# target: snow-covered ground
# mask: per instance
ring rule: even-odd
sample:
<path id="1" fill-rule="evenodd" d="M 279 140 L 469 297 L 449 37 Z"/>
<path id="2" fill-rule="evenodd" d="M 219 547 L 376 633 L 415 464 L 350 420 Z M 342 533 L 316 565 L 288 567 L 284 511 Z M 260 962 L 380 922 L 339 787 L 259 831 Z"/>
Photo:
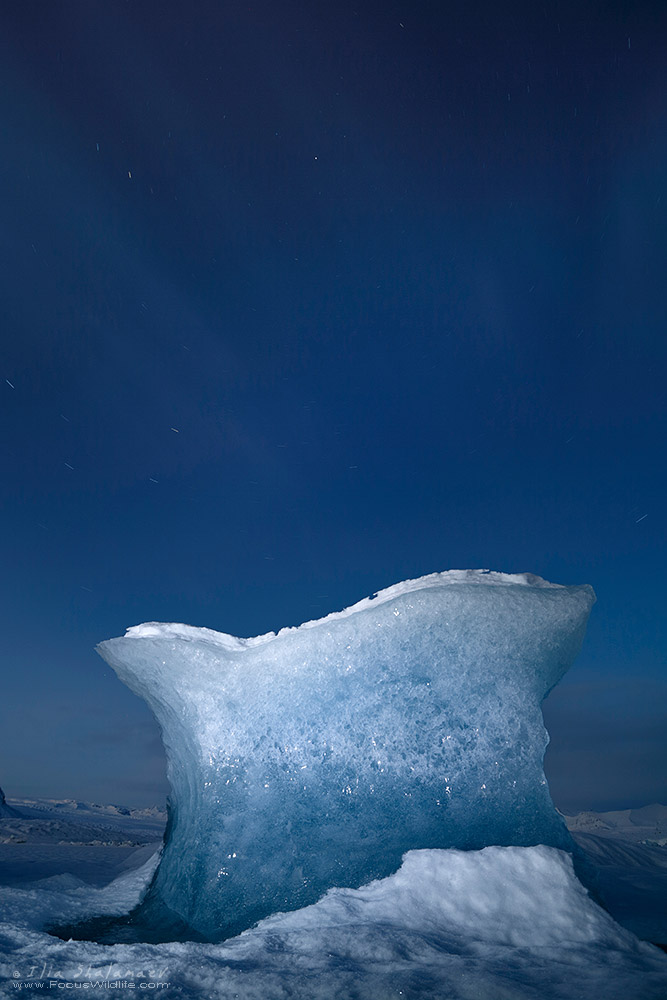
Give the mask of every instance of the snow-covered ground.
<path id="1" fill-rule="evenodd" d="M 12 799 L 11 803 L 4 803 L 4 811 L 0 816 L 0 885 L 19 885 L 65 873 L 74 874 L 87 883 L 97 886 L 105 885 L 128 867 L 136 867 L 139 860 L 145 858 L 147 844 L 151 855 L 160 845 L 166 820 L 166 812 L 157 808 L 134 810 L 114 805 L 102 805 L 65 800 Z"/>
<path id="2" fill-rule="evenodd" d="M 585 1000 L 664 1000 L 667 995 L 667 955 L 638 939 L 593 902 L 574 875 L 569 855 L 551 848 L 487 848 L 482 851 L 414 851 L 405 856 L 402 868 L 394 875 L 357 890 L 333 889 L 313 907 L 273 916 L 238 937 L 219 945 L 188 943 L 113 945 L 61 940 L 44 931 L 53 923 L 71 923 L 99 914 L 124 914 L 138 901 L 157 863 L 156 850 L 165 814 L 70 802 L 13 800 L 7 805 L 21 815 L 2 814 L 0 827 L 0 996 L 42 995 L 48 991 L 125 989 L 200 1000 L 389 1000 Z M 664 900 L 667 848 L 658 842 L 664 837 L 665 806 L 639 810 L 567 818 L 577 840 L 604 876 L 605 898 L 616 883 L 615 905 L 652 933 L 661 923 L 653 921 L 645 899 Z M 89 869 L 94 855 L 100 859 L 95 878 Z"/>
<path id="3" fill-rule="evenodd" d="M 601 813 L 585 812 L 573 817 L 566 817 L 567 824 L 575 840 L 595 866 L 600 894 L 610 912 L 617 921 L 643 939 L 667 945 L 667 807 L 658 803 L 638 809 Z"/>

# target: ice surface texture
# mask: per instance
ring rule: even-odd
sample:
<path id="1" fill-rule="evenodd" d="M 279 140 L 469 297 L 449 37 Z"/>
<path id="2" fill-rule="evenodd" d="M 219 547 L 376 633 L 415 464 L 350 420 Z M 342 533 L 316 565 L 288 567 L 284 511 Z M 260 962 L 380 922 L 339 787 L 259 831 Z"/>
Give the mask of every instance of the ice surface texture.
<path id="1" fill-rule="evenodd" d="M 172 793 L 164 854 L 144 904 L 145 917 L 156 927 L 168 912 L 206 940 L 223 940 L 272 913 L 299 908 L 316 901 L 332 886 L 357 887 L 396 871 L 407 850 L 451 847 L 475 850 L 490 845 L 571 845 L 566 827 L 552 805 L 542 767 L 547 738 L 539 704 L 566 671 L 579 650 L 595 594 L 589 586 L 558 587 L 533 576 L 453 570 L 397 585 L 344 611 L 293 629 L 245 640 L 208 630 L 173 624 L 143 624 L 97 647 L 122 680 L 149 703 L 162 729 Z"/>

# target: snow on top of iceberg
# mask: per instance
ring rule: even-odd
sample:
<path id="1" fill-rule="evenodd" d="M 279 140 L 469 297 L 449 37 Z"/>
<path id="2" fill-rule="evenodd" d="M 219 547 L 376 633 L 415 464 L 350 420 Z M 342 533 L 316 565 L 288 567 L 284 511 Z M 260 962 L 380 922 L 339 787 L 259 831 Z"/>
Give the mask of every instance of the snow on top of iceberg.
<path id="1" fill-rule="evenodd" d="M 322 618 L 305 622 L 299 626 L 281 628 L 279 632 L 271 631 L 255 637 L 242 638 L 208 628 L 175 623 L 150 622 L 130 627 L 126 630 L 125 638 L 177 638 L 183 640 L 197 640 L 216 644 L 228 650 L 239 651 L 266 643 L 278 637 L 293 633 L 300 629 L 311 628 L 345 618 L 357 613 L 389 602 L 407 594 L 445 585 L 477 585 L 506 586 L 515 585 L 538 588 L 567 589 L 561 585 L 552 583 L 532 573 L 509 574 L 485 569 L 472 570 L 468 569 L 433 573 L 392 585 L 340 611 L 331 613 Z"/>

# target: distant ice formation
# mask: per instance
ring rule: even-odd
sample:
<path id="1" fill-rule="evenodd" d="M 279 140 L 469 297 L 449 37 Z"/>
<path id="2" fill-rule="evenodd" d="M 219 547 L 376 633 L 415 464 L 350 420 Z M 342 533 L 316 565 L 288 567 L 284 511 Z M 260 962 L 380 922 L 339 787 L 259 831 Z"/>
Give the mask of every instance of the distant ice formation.
<path id="1" fill-rule="evenodd" d="M 555 586 L 535 576 L 452 570 L 399 584 L 319 621 L 248 640 L 178 624 L 147 624 L 128 629 L 126 636 L 101 643 L 98 650 L 125 683 L 151 706 L 162 730 L 172 792 L 164 853 L 146 898 L 133 920 L 150 929 L 153 941 L 188 936 L 220 941 L 241 932 L 268 915 L 313 904 L 333 886 L 356 888 L 397 871 L 407 850 L 435 848 L 477 849 L 492 845 L 572 847 L 566 827 L 552 805 L 542 767 L 547 738 L 540 709 L 541 701 L 569 667 L 580 648 L 594 595 L 590 586 Z M 98 940 L 120 940 L 117 930 L 111 929 Z M 120 937 L 133 937 L 127 926 Z"/>
<path id="2" fill-rule="evenodd" d="M 5 817 L 17 817 L 22 816 L 20 812 L 7 804 L 4 791 L 0 787 L 0 818 Z"/>

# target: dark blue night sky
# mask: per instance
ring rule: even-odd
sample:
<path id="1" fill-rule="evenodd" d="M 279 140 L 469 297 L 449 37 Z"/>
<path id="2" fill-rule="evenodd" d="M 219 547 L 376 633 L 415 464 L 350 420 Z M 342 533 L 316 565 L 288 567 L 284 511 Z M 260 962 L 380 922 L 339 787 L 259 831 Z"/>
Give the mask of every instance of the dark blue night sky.
<path id="1" fill-rule="evenodd" d="M 322 616 L 402 579 L 452 567 L 534 572 L 560 583 L 592 583 L 598 596 L 583 654 L 544 708 L 553 741 L 546 764 L 555 801 L 564 811 L 666 802 L 665 553 L 667 89 L 664 3 L 319 2 L 311 0 L 22 3 L 3 11 L 0 97 L 2 126 L 2 520 L 4 648 L 0 780 L 7 793 L 144 804 L 163 800 L 166 787 L 161 741 L 149 713 L 92 650 L 95 644 L 145 620 L 182 621 L 247 636 Z"/>

